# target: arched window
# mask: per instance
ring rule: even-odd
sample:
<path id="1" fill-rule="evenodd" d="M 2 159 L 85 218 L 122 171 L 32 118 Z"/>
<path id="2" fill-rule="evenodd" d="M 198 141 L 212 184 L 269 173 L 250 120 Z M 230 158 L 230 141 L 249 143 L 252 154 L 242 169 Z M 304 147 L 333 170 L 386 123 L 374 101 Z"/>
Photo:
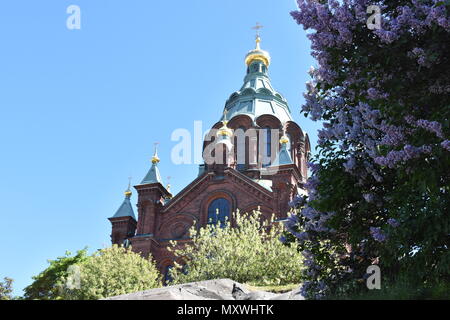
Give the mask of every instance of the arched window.
<path id="1" fill-rule="evenodd" d="M 225 221 L 226 221 L 230 219 L 230 207 L 229 203 L 226 199 L 222 198 L 218 198 L 211 202 L 211 203 L 208 208 L 208 224 L 212 224 L 215 225 L 219 223 L 219 221 L 221 226 L 224 226 Z"/>
<path id="2" fill-rule="evenodd" d="M 263 156 L 263 167 L 270 166 L 271 162 L 271 128 L 269 127 L 265 127 L 264 130 L 263 139 L 264 137 L 265 148 Z"/>
<path id="3" fill-rule="evenodd" d="M 236 152 L 236 168 L 238 171 L 242 171 L 246 169 L 246 144 L 245 127 L 240 126 L 238 130 L 235 131 L 236 140 L 235 143 L 236 147 L 237 145 Z"/>
<path id="4" fill-rule="evenodd" d="M 170 272 L 173 268 L 173 267 L 174 266 L 170 265 L 165 268 L 164 277 L 164 285 L 170 285 L 170 284 L 173 280 L 173 279 Z"/>

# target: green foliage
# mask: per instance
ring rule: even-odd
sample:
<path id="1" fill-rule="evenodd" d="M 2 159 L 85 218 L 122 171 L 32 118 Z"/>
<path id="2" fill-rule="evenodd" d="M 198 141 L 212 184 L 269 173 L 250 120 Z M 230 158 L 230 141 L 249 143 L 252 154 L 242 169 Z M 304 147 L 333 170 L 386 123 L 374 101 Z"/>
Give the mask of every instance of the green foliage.
<path id="1" fill-rule="evenodd" d="M 344 293 L 340 295 L 331 296 L 327 299 L 358 300 L 434 300 L 450 300 L 450 284 L 445 282 L 441 283 L 423 283 L 419 284 L 416 279 L 413 279 L 410 275 L 409 278 L 403 277 L 392 283 L 382 283 L 382 288 L 379 290 L 370 290 L 363 292 L 356 292 L 353 294 Z"/>
<path id="2" fill-rule="evenodd" d="M 299 224 L 307 233 L 301 244 L 308 267 L 303 284 L 303 292 L 310 298 L 374 296 L 380 293 L 400 297 L 447 297 L 443 284 L 450 283 L 450 101 L 449 97 L 450 71 L 449 46 L 450 42 L 449 13 L 448 6 L 429 0 L 419 2 L 382 0 L 375 2 L 382 10 L 382 29 L 371 31 L 366 28 L 366 19 L 361 19 L 361 1 L 318 1 L 299 1 L 299 11 L 293 13 L 293 17 L 309 31 L 314 56 L 318 59 L 318 68 L 310 71 L 313 80 L 308 84 L 302 111 L 313 119 L 323 121 L 323 127 L 319 132 L 318 151 L 312 162 L 312 175 L 307 183 L 309 195 L 307 208 L 298 210 Z M 382 272 L 382 291 L 368 292 L 365 281 L 367 266 L 377 264 Z"/>
<path id="3" fill-rule="evenodd" d="M 78 264 L 88 259 L 87 252 L 87 248 L 77 251 L 76 255 L 72 256 L 70 252 L 66 251 L 65 256 L 59 257 L 55 260 L 48 260 L 49 266 L 37 276 L 32 277 L 34 281 L 32 284 L 25 288 L 24 298 L 27 299 L 50 300 L 61 299 L 62 291 L 61 289 L 63 285 L 62 279 L 67 278 L 68 274 L 68 268 L 72 265 Z"/>
<path id="4" fill-rule="evenodd" d="M 222 278 L 229 278 L 240 283 L 250 283 L 256 285 L 281 285 L 299 282 L 302 266 L 301 254 L 297 251 L 295 242 L 287 246 L 278 239 L 283 231 L 283 224 L 274 222 L 274 216 L 269 220 L 262 219 L 261 212 L 257 211 L 243 215 L 238 212 L 233 215 L 232 223 L 228 222 L 222 227 L 209 225 L 198 230 L 194 226 L 190 231 L 192 241 L 184 245 L 172 242 L 172 248 L 177 262 L 185 262 L 184 267 L 179 263 L 175 263 L 175 267 L 169 272 L 174 284 Z"/>
<path id="5" fill-rule="evenodd" d="M 115 245 L 111 247 L 100 250 L 88 257 L 87 249 L 79 250 L 75 256 L 71 256 L 70 251 L 63 257 L 59 257 L 55 260 L 49 260 L 50 266 L 37 276 L 33 277 L 34 282 L 25 289 L 25 299 L 37 299 L 42 300 L 67 299 L 97 299 L 149 289 L 161 286 L 160 275 L 153 262 L 144 258 L 128 249 Z"/>
<path id="6" fill-rule="evenodd" d="M 4 280 L 0 282 L 0 300 L 9 300 L 13 299 L 11 294 L 12 294 L 13 289 L 12 287 L 13 279 L 6 277 L 4 277 Z"/>
<path id="7" fill-rule="evenodd" d="M 65 298 L 72 299 L 97 299 L 156 288 L 161 286 L 161 277 L 153 261 L 145 259 L 130 249 L 113 245 L 112 247 L 100 250 L 88 259 L 79 265 L 79 273 L 80 279 L 78 288 L 66 290 Z"/>

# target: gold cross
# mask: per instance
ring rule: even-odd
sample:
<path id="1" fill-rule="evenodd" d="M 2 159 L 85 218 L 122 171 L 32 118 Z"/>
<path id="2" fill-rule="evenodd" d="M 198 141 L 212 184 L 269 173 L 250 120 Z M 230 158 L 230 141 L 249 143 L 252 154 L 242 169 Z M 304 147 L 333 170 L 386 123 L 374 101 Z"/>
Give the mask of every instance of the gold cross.
<path id="1" fill-rule="evenodd" d="M 259 30 L 263 28 L 265 26 L 260 25 L 258 21 L 255 26 L 251 28 L 254 30 L 256 30 L 256 36 L 259 37 Z"/>
<path id="2" fill-rule="evenodd" d="M 129 181 L 128 188 L 129 191 L 131 186 L 132 177 L 130 177 L 132 176 L 128 177 Z"/>
<path id="3" fill-rule="evenodd" d="M 226 118 L 228 111 L 226 108 L 223 113 L 224 122 L 225 120 L 226 122 Z"/>

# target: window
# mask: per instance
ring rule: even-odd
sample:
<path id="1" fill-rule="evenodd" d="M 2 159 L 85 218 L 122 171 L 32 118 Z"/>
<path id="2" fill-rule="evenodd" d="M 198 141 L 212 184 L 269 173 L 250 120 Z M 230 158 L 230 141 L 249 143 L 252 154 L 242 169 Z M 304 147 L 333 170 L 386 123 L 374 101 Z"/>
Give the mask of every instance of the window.
<path id="1" fill-rule="evenodd" d="M 239 172 L 245 170 L 246 166 L 246 144 L 245 127 L 239 127 L 239 129 L 235 131 L 236 138 L 235 145 L 237 146 L 236 151 L 236 168 Z"/>
<path id="2" fill-rule="evenodd" d="M 251 100 L 245 100 L 247 101 L 242 101 L 239 106 L 239 111 L 237 112 L 252 112 L 253 108 L 253 101 Z"/>
<path id="3" fill-rule="evenodd" d="M 263 153 L 263 167 L 270 166 L 271 162 L 271 128 L 269 127 L 265 127 L 264 130 L 263 136 L 265 145 L 265 149 Z"/>
<path id="4" fill-rule="evenodd" d="M 225 221 L 229 220 L 230 216 L 230 207 L 229 203 L 226 199 L 222 198 L 218 198 L 211 202 L 208 209 L 208 224 L 212 224 L 215 225 L 219 223 L 220 222 L 221 227 L 223 227 L 225 223 Z"/>
<path id="5" fill-rule="evenodd" d="M 174 266 L 170 265 L 165 268 L 164 277 L 164 285 L 170 285 L 170 284 L 173 280 L 172 275 L 171 277 L 170 271 L 174 268 L 172 267 Z"/>

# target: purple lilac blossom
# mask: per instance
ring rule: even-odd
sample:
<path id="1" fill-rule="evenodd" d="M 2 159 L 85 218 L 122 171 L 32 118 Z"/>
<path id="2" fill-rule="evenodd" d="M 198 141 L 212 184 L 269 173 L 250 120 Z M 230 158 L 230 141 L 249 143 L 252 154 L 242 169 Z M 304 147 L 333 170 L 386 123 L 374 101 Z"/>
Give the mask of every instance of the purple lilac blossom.
<path id="1" fill-rule="evenodd" d="M 370 230 L 370 232 L 372 236 L 375 240 L 379 242 L 383 242 L 386 241 L 387 237 L 386 236 L 381 230 L 379 227 L 371 227 Z"/>
<path id="2" fill-rule="evenodd" d="M 388 219 L 387 223 L 391 226 L 395 228 L 399 226 L 401 224 L 395 219 L 392 218 Z"/>

